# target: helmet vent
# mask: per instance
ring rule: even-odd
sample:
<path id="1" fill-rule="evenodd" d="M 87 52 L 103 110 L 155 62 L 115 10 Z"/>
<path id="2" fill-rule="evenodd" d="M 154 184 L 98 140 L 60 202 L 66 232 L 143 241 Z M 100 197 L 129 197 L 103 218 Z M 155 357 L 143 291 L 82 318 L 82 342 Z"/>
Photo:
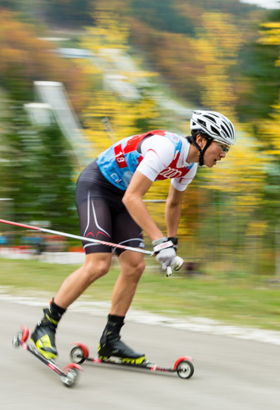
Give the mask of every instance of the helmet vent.
<path id="1" fill-rule="evenodd" d="M 228 138 L 232 138 L 231 137 L 229 130 L 227 129 L 222 125 L 221 127 L 223 131 L 224 131 Z"/>
<path id="2" fill-rule="evenodd" d="M 211 131 L 217 135 L 219 135 L 219 132 L 215 127 L 211 126 Z"/>
<path id="3" fill-rule="evenodd" d="M 230 127 L 230 133 L 233 134 L 234 134 L 235 131 L 233 126 L 232 123 L 229 122 L 228 126 Z"/>
<path id="4" fill-rule="evenodd" d="M 206 115 L 204 115 L 204 117 L 209 119 L 209 120 L 214 122 L 215 124 L 216 122 L 215 118 L 212 117 L 207 115 Z"/>
<path id="5" fill-rule="evenodd" d="M 203 126 L 204 127 L 206 127 L 206 125 L 205 121 L 200 120 L 202 119 L 197 119 L 197 122 Z"/>

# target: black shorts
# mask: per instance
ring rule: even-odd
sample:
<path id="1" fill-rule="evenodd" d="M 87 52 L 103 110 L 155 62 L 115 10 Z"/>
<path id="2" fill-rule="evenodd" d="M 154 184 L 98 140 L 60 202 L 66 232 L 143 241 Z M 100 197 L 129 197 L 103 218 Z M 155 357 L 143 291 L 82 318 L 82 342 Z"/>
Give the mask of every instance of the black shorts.
<path id="1" fill-rule="evenodd" d="M 144 247 L 143 235 L 141 229 L 130 215 L 122 202 L 122 198 L 125 192 L 115 187 L 107 181 L 100 171 L 95 160 L 81 173 L 77 182 L 76 193 L 76 206 L 78 211 L 80 223 L 80 231 L 82 236 L 132 247 Z M 111 253 L 113 248 L 118 256 L 125 250 L 111 247 L 110 246 L 82 241 L 86 254 L 95 253 Z"/>

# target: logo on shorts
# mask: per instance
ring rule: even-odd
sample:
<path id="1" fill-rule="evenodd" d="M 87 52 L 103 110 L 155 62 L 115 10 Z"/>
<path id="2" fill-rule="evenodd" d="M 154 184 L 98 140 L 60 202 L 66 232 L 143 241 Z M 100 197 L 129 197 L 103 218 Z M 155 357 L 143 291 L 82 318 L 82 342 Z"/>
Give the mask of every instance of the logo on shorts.
<path id="1" fill-rule="evenodd" d="M 113 180 L 115 183 L 120 184 L 122 181 L 122 179 L 118 177 L 119 176 L 115 173 L 111 174 L 110 176 Z"/>

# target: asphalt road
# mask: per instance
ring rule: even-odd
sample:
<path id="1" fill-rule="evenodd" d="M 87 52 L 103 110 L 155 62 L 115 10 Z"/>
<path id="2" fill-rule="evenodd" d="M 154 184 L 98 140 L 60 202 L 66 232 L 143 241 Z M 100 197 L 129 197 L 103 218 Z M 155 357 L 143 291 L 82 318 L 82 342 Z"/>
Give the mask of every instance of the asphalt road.
<path id="1" fill-rule="evenodd" d="M 90 363 L 83 364 L 83 370 L 76 385 L 69 389 L 62 384 L 59 377 L 33 356 L 21 348 L 13 349 L 11 342 L 12 337 L 20 328 L 23 323 L 32 330 L 41 315 L 41 308 L 16 304 L 9 302 L 0 302 L 1 346 L 0 401 L 3 410 L 26 409 L 34 409 L 43 410 L 52 408 L 59 409 L 108 409 L 112 410 L 165 409 L 249 410 L 280 409 L 280 390 L 279 386 L 280 362 L 279 357 L 280 347 L 266 343 L 242 340 L 224 336 L 210 335 L 165 327 L 140 324 L 127 321 L 122 333 L 124 341 L 132 347 L 145 353 L 148 359 L 162 366 L 172 366 L 180 356 L 188 355 L 195 359 L 195 374 L 190 380 L 182 380 L 175 374 L 153 373 L 123 368 L 91 365 Z M 59 351 L 58 364 L 62 367 L 70 361 L 69 356 L 72 342 L 79 341 L 86 344 L 94 356 L 105 323 L 106 317 L 91 316 L 83 313 L 75 313 L 70 311 L 65 316 L 59 327 L 57 338 L 57 344 Z"/>

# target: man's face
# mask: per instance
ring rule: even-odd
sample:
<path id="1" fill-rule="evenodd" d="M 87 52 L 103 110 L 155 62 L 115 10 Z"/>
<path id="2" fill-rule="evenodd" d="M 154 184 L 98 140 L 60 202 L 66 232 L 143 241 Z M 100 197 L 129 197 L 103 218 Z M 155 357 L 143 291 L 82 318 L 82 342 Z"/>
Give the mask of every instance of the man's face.
<path id="1" fill-rule="evenodd" d="M 212 168 L 213 166 L 217 164 L 217 162 L 226 157 L 227 151 L 228 153 L 229 148 L 228 146 L 219 142 L 213 141 L 207 149 L 205 153 L 204 154 L 204 163 L 208 168 Z"/>

